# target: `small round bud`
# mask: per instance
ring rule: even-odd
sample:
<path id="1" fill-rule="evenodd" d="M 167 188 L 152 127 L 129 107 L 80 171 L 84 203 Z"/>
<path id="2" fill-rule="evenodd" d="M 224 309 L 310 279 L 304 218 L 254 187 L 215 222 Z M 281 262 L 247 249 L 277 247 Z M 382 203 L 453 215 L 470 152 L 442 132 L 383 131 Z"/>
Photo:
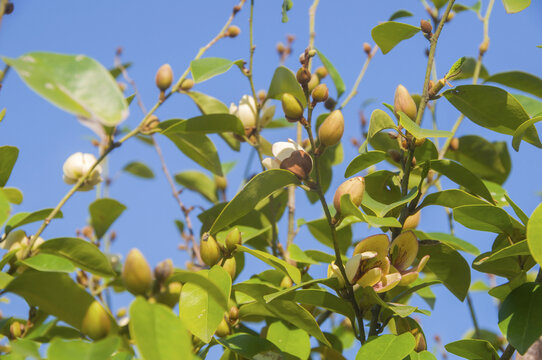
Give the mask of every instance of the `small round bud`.
<path id="1" fill-rule="evenodd" d="M 304 67 L 301 67 L 297 72 L 296 77 L 297 81 L 302 85 L 306 85 L 310 82 L 311 78 L 311 74 L 309 70 Z"/>
<path id="2" fill-rule="evenodd" d="M 229 316 L 230 323 L 235 323 L 239 318 L 239 310 L 237 306 L 232 306 L 230 309 L 228 318 Z"/>
<path id="3" fill-rule="evenodd" d="M 173 274 L 174 268 L 173 263 L 171 259 L 166 259 L 158 264 L 155 268 L 154 271 L 154 275 L 156 279 L 159 283 L 162 283 Z"/>
<path id="4" fill-rule="evenodd" d="M 146 119 L 144 123 L 141 127 L 141 133 L 146 134 L 150 134 L 156 131 L 158 126 L 160 122 L 159 118 L 156 115 L 152 114 Z"/>
<path id="5" fill-rule="evenodd" d="M 236 261 L 234 257 L 231 257 L 227 259 L 222 266 L 230 276 L 232 279 L 233 281 L 235 278 L 237 269 L 236 265 Z"/>
<path id="6" fill-rule="evenodd" d="M 417 109 L 416 104 L 412 98 L 408 91 L 404 86 L 400 84 L 396 89 L 394 100 L 394 111 L 397 117 L 399 112 L 403 112 L 411 119 L 415 119 L 417 114 Z"/>
<path id="7" fill-rule="evenodd" d="M 320 126 L 318 130 L 318 136 L 321 144 L 328 147 L 333 146 L 340 142 L 344 131 L 344 118 L 342 112 L 339 110 L 335 110 L 330 113 Z"/>
<path id="8" fill-rule="evenodd" d="M 482 55 L 486 53 L 489 47 L 489 39 L 485 39 L 481 44 L 479 47 L 479 51 Z"/>
<path id="9" fill-rule="evenodd" d="M 241 233 L 237 227 L 233 229 L 227 234 L 225 242 L 226 243 L 226 247 L 228 251 L 232 252 L 236 250 L 236 246 L 242 244 L 242 240 Z"/>
<path id="10" fill-rule="evenodd" d="M 406 218 L 403 226 L 403 230 L 412 230 L 416 229 L 418 225 L 419 225 L 421 212 L 419 211 L 414 214 L 409 216 Z"/>
<path id="11" fill-rule="evenodd" d="M 78 152 L 71 155 L 63 164 L 64 182 L 71 185 L 76 183 L 89 172 L 92 167 L 96 162 L 96 158 L 92 154 Z M 79 187 L 78 191 L 88 191 L 94 188 L 95 185 L 102 181 L 101 175 L 102 171 L 102 167 L 98 164 L 92 171 L 85 181 L 82 186 Z"/>
<path id="12" fill-rule="evenodd" d="M 421 29 L 424 34 L 431 34 L 432 32 L 432 26 L 430 22 L 424 19 L 422 19 L 420 23 L 420 25 Z"/>
<path id="13" fill-rule="evenodd" d="M 291 278 L 288 276 L 284 276 L 282 280 L 281 279 L 280 287 L 285 288 L 289 288 L 293 286 L 293 282 Z"/>
<path id="14" fill-rule="evenodd" d="M 324 106 L 326 109 L 331 111 L 334 110 L 334 109 L 337 104 L 336 100 L 330 97 L 324 102 Z"/>
<path id="15" fill-rule="evenodd" d="M 109 316 L 106 311 L 98 301 L 93 301 L 90 305 L 82 321 L 81 331 L 92 339 L 97 340 L 101 339 L 107 336 L 110 330 L 111 326 L 110 320 Z"/>
<path id="16" fill-rule="evenodd" d="M 173 80 L 173 72 L 171 66 L 168 64 L 163 64 L 158 70 L 156 74 L 156 78 L 155 79 L 156 85 L 161 91 L 165 91 L 166 90 L 170 87 Z"/>
<path id="17" fill-rule="evenodd" d="M 285 54 L 283 53 L 287 50 L 286 49 L 285 45 L 282 42 L 278 42 L 276 46 L 276 49 L 279 55 Z"/>
<path id="18" fill-rule="evenodd" d="M 221 257 L 221 251 L 218 244 L 215 239 L 211 235 L 205 240 L 201 239 L 200 244 L 200 251 L 201 257 L 205 264 L 211 267 L 216 264 L 217 264 Z"/>
<path id="19" fill-rule="evenodd" d="M 292 34 L 288 34 L 286 37 L 288 43 L 292 44 L 295 40 L 295 35 Z M 291 6 L 290 7 L 290 2 L 288 5 L 288 11 Z"/>
<path id="20" fill-rule="evenodd" d="M 297 121 L 303 116 L 304 111 L 303 107 L 296 97 L 288 93 L 284 93 L 282 97 L 282 107 L 286 117 L 288 120 Z"/>
<path id="21" fill-rule="evenodd" d="M 307 85 L 308 91 L 311 92 L 313 91 L 316 86 L 320 83 L 320 79 L 319 78 L 316 74 L 312 74 L 309 82 Z"/>
<path id="22" fill-rule="evenodd" d="M 9 329 L 11 338 L 14 339 L 19 338 L 21 335 L 22 334 L 21 327 L 22 324 L 17 321 L 14 321 L 10 324 Z"/>
<path id="23" fill-rule="evenodd" d="M 371 52 L 372 48 L 370 44 L 366 42 L 364 43 L 363 44 L 363 50 L 368 56 Z"/>
<path id="24" fill-rule="evenodd" d="M 94 234 L 93 230 L 91 226 L 86 226 L 82 228 L 81 232 L 85 238 L 86 237 L 88 239 L 92 239 Z"/>
<path id="25" fill-rule="evenodd" d="M 218 190 L 225 190 L 227 187 L 227 179 L 223 176 L 216 176 L 214 177 L 215 183 L 215 185 Z"/>
<path id="26" fill-rule="evenodd" d="M 152 283 L 152 271 L 147 261 L 143 255 L 139 250 L 134 248 L 128 254 L 122 270 L 122 274 L 121 275 L 126 289 L 135 295 L 145 295 L 150 290 Z"/>
<path id="27" fill-rule="evenodd" d="M 223 337 L 225 337 L 229 335 L 231 331 L 229 324 L 227 323 L 225 318 L 223 318 L 215 332 L 215 335 L 222 338 Z"/>
<path id="28" fill-rule="evenodd" d="M 417 161 L 415 157 L 412 157 L 411 162 L 411 167 L 415 167 L 417 163 Z"/>
<path id="29" fill-rule="evenodd" d="M 393 149 L 391 149 L 387 151 L 388 156 L 395 162 L 400 163 L 402 160 L 402 155 L 400 151 Z"/>
<path id="30" fill-rule="evenodd" d="M 300 63 L 300 64 L 304 65 L 306 61 L 305 52 L 301 53 L 298 59 Z"/>
<path id="31" fill-rule="evenodd" d="M 116 313 L 116 317 L 119 318 L 121 318 L 127 315 L 127 309 L 125 307 L 121 307 L 123 308 L 118 309 Z"/>
<path id="32" fill-rule="evenodd" d="M 326 84 L 319 84 L 319 85 L 315 87 L 311 94 L 312 97 L 314 102 L 325 102 L 328 98 L 329 93 L 328 88 Z"/>
<path id="33" fill-rule="evenodd" d="M 233 13 L 236 14 L 240 11 L 242 7 L 239 5 L 235 5 L 233 8 Z"/>
<path id="34" fill-rule="evenodd" d="M 263 103 L 265 101 L 266 97 L 266 91 L 264 90 L 260 90 L 259 92 L 258 90 L 257 96 L 260 103 Z"/>
<path id="35" fill-rule="evenodd" d="M 421 146 L 425 143 L 426 139 L 427 138 L 416 138 L 415 141 L 415 146 L 417 147 Z"/>
<path id="36" fill-rule="evenodd" d="M 457 151 L 459 148 L 460 143 L 458 138 L 454 137 L 455 138 L 452 138 L 449 145 L 449 149 L 452 151 Z"/>
<path id="37" fill-rule="evenodd" d="M 180 86 L 180 89 L 183 91 L 190 91 L 193 87 L 195 83 L 193 79 L 188 78 L 183 80 Z"/>
<path id="38" fill-rule="evenodd" d="M 14 9 L 14 4 L 11 2 L 9 2 L 5 4 L 4 14 L 8 15 L 12 13 L 13 13 Z"/>
<path id="39" fill-rule="evenodd" d="M 232 25 L 227 29 L 226 33 L 228 37 L 233 38 L 237 37 L 240 33 L 241 31 L 239 27 L 234 25 Z"/>
<path id="40" fill-rule="evenodd" d="M 280 168 L 290 171 L 300 179 L 306 179 L 309 175 L 312 169 L 312 160 L 309 154 L 302 150 L 298 150 L 291 153 L 291 155 L 280 163 Z"/>
<path id="41" fill-rule="evenodd" d="M 320 80 L 324 78 L 328 75 L 328 72 L 326 68 L 327 67 L 321 66 L 316 69 L 315 73 L 318 77 Z"/>
<path id="42" fill-rule="evenodd" d="M 312 49 L 308 52 L 308 56 L 311 57 L 317 56 L 315 55 L 317 54 L 316 50 Z"/>
<path id="43" fill-rule="evenodd" d="M 448 22 L 452 20 L 455 16 L 455 12 L 451 11 L 450 12 L 447 17 L 446 22 Z"/>
<path id="44" fill-rule="evenodd" d="M 352 203 L 358 208 L 361 204 L 362 200 L 365 189 L 365 181 L 363 177 L 354 177 L 343 182 L 337 189 L 334 196 L 333 200 L 333 204 L 337 212 L 340 213 L 340 204 L 342 196 L 349 193 Z"/>

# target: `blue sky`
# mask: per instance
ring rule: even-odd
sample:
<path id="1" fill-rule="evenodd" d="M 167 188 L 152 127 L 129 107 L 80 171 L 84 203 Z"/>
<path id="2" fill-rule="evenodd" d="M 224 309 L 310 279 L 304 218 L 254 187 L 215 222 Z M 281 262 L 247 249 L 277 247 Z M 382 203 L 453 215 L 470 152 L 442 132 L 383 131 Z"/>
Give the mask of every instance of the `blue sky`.
<path id="1" fill-rule="evenodd" d="M 14 14 L 4 17 L 0 31 L 0 55 L 14 57 L 35 50 L 88 55 L 110 68 L 117 46 L 124 47 L 124 60 L 134 62 L 129 74 L 136 81 L 147 108 L 154 104 L 158 94 L 154 84 L 155 70 L 164 63 L 170 63 L 177 77 L 183 72 L 199 48 L 208 42 L 223 25 L 235 2 L 230 0 L 170 1 L 52 1 L 16 1 Z M 54 206 L 69 188 L 62 181 L 62 163 L 72 152 L 96 152 L 87 139 L 93 134 L 78 123 L 74 117 L 56 108 L 36 95 L 12 72 L 8 76 L 0 93 L 0 107 L 7 107 L 7 115 L 0 127 L 0 143 L 20 147 L 19 159 L 8 185 L 18 187 L 24 192 L 24 202 L 14 211 L 30 211 Z M 110 159 L 111 172 L 115 173 L 131 160 L 141 160 L 153 169 L 158 178 L 149 182 L 121 174 L 111 186 L 111 195 L 129 208 L 113 226 L 119 235 L 112 251 L 125 255 L 133 247 L 141 248 L 152 266 L 170 256 L 178 267 L 184 267 L 185 254 L 176 250 L 180 238 L 172 221 L 181 217 L 153 150 L 137 141 L 131 140 L 113 153 Z M 316 16 L 316 45 L 334 64 L 342 76 L 349 91 L 365 59 L 361 43 L 371 41 L 370 30 L 398 9 L 407 9 L 416 15 L 403 21 L 416 25 L 426 16 L 420 1 L 336 1 L 322 0 Z M 345 161 L 335 169 L 332 190 L 341 183 L 344 170 L 358 150 L 348 143 L 351 136 L 359 136 L 358 112 L 363 101 L 371 97 L 379 100 L 367 108 L 367 115 L 382 102 L 392 103 L 395 88 L 400 82 L 413 93 L 420 92 L 426 65 L 424 52 L 427 42 L 420 34 L 398 46 L 385 56 L 380 51 L 373 60 L 355 98 L 345 109 L 346 128 L 344 140 Z M 542 51 L 535 46 L 542 44 L 542 26 L 537 15 L 542 9 L 541 3 L 535 3 L 524 13 L 507 15 L 497 0 L 490 23 L 491 46 L 483 62 L 491 73 L 509 70 L 522 70 L 541 76 Z M 291 33 L 296 35 L 293 55 L 285 64 L 295 70 L 299 65 L 297 58 L 308 42 L 308 1 L 295 0 L 288 24 L 281 24 L 280 0 L 255 2 L 255 89 L 267 89 L 274 69 L 279 64 L 274 45 Z M 473 13 L 461 13 L 444 28 L 437 51 L 437 71 L 440 76 L 461 56 L 475 56 L 482 37 L 482 24 Z M 541 199 L 535 194 L 541 190 L 540 150 L 525 143 L 518 154 L 509 147 L 512 158 L 512 173 L 504 186 L 511 196 L 529 215 Z M 431 350 L 434 334 L 439 334 L 444 344 L 459 339 L 471 326 L 466 304 L 461 303 L 442 287 L 436 287 L 437 303 L 432 316 L 421 319 Z M 95 193 L 78 193 L 64 208 L 64 219 L 53 222 L 43 235 L 47 238 L 75 235 L 75 229 L 83 227 L 88 219 L 88 206 L 94 199 Z M 248 82 L 235 68 L 228 73 L 198 85 L 195 89 L 218 98 L 228 105 L 251 91 Z M 234 21 L 243 31 L 238 38 L 221 40 L 205 55 L 236 59 L 249 59 L 248 9 L 247 5 Z M 235 153 L 216 140 L 221 161 L 237 161 L 237 166 L 229 176 L 228 199 L 237 191 L 249 153 L 246 143 L 241 154 Z M 188 98 L 178 94 L 156 112 L 160 119 L 187 118 L 198 114 L 198 110 Z M 488 294 L 472 296 L 482 328 L 496 329 L 496 308 Z M 172 172 L 199 168 L 163 138 L 158 138 Z M 441 208 L 423 212 L 420 229 L 426 231 L 447 231 L 445 212 Z M 491 247 L 492 235 L 468 230 L 456 224 L 458 236 L 473 243 L 483 251 Z M 510 145 L 511 137 L 493 133 L 465 120 L 458 134 L 477 134 L 491 140 L 506 140 Z M 458 114 L 444 99 L 439 103 L 438 124 L 443 129 L 450 129 Z M 310 207 L 299 189 L 298 216 L 308 220 L 321 217 L 321 208 Z M 27 308 L 21 300 L 13 298 L 11 304 L 0 304 L 2 313 L 24 315 Z M 302 229 L 295 241 L 303 249 L 324 249 Z M 272 142 L 295 136 L 293 129 L 269 131 L 266 137 Z M 188 205 L 209 206 L 200 196 L 184 191 L 182 199 Z M 132 127 L 139 123 L 142 113 L 133 105 L 130 116 L 125 124 Z M 353 239 L 358 241 L 370 233 L 365 226 L 355 226 Z M 115 308 L 128 304 L 131 297 L 123 296 L 114 300 Z M 252 270 L 263 270 L 261 263 L 249 260 L 246 267 Z M 318 276 L 325 274 L 325 266 L 315 266 L 313 275 Z M 285 240 L 286 223 L 280 222 L 281 240 Z M 484 278 L 473 270 L 473 278 Z M 259 166 L 255 161 L 252 166 L 255 172 Z M 32 232 L 36 226 L 28 226 L 27 231 Z M 330 94 L 336 94 L 330 83 Z"/>

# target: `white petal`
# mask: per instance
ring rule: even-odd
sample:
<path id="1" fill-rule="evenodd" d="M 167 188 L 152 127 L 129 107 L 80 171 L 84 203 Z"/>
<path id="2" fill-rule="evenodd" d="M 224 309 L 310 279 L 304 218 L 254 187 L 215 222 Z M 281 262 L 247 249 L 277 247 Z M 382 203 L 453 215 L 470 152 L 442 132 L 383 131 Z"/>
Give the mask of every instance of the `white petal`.
<path id="1" fill-rule="evenodd" d="M 295 145 L 295 143 L 289 142 L 277 142 L 273 144 L 272 148 L 272 152 L 276 159 L 282 162 L 282 161 L 291 156 L 291 154 L 295 151 L 299 149 Z"/>
<path id="2" fill-rule="evenodd" d="M 261 110 L 260 115 L 261 113 L 260 122 L 261 126 L 264 127 L 272 120 L 275 113 L 276 106 L 272 105 L 268 105 L 267 102 L 266 102 Z"/>
<path id="3" fill-rule="evenodd" d="M 82 172 L 83 157 L 83 153 L 78 152 L 69 156 L 66 160 L 63 165 L 63 172 L 66 177 L 71 178 L 77 178 L 81 176 Z"/>
<path id="4" fill-rule="evenodd" d="M 256 126 L 256 105 L 253 98 L 247 95 L 244 95 L 241 100 L 238 107 L 236 116 L 237 115 L 243 124 L 245 128 L 250 128 Z"/>
<path id="5" fill-rule="evenodd" d="M 231 103 L 229 109 L 229 113 L 233 115 L 236 115 L 237 116 L 238 107 L 233 103 Z"/>
<path id="6" fill-rule="evenodd" d="M 262 163 L 266 169 L 276 169 L 280 168 L 280 162 L 276 159 L 270 158 L 266 158 L 262 160 Z"/>

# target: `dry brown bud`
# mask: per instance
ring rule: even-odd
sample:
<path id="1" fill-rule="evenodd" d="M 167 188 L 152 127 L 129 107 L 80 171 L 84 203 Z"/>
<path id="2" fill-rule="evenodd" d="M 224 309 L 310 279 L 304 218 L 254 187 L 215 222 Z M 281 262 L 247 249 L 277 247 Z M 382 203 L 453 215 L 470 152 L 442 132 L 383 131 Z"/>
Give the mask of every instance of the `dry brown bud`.
<path id="1" fill-rule="evenodd" d="M 292 152 L 290 156 L 282 161 L 279 168 L 290 171 L 300 179 L 306 179 L 309 175 L 312 169 L 312 160 L 309 154 L 302 150 L 299 150 Z"/>
<path id="2" fill-rule="evenodd" d="M 452 138 L 449 145 L 449 149 L 452 151 L 457 151 L 459 148 L 460 143 L 458 138 L 454 137 L 455 138 Z"/>
<path id="3" fill-rule="evenodd" d="M 286 38 L 287 38 L 287 42 L 289 43 L 293 43 L 295 40 L 295 35 L 291 34 L 288 34 Z"/>
<path id="4" fill-rule="evenodd" d="M 297 72 L 296 77 L 297 81 L 302 85 L 306 85 L 310 82 L 311 78 L 311 74 L 309 70 L 304 67 L 301 67 Z"/>
<path id="5" fill-rule="evenodd" d="M 173 263 L 171 259 L 166 259 L 158 264 L 155 268 L 154 271 L 154 275 L 156 279 L 159 283 L 162 283 L 173 274 L 174 268 Z"/>
<path id="6" fill-rule="evenodd" d="M 237 14 L 241 9 L 241 6 L 239 5 L 235 5 L 233 8 L 233 14 Z"/>
<path id="7" fill-rule="evenodd" d="M 372 48 L 370 44 L 366 42 L 364 43 L 363 44 L 363 51 L 368 55 L 370 55 Z"/>
<path id="8" fill-rule="evenodd" d="M 276 49 L 279 54 L 279 55 L 283 55 L 286 50 L 286 49 L 285 45 L 281 42 L 278 42 L 276 46 Z"/>
<path id="9" fill-rule="evenodd" d="M 424 34 L 431 34 L 432 32 L 432 26 L 430 22 L 426 20 L 422 19 L 420 23 L 420 25 L 421 29 Z"/>

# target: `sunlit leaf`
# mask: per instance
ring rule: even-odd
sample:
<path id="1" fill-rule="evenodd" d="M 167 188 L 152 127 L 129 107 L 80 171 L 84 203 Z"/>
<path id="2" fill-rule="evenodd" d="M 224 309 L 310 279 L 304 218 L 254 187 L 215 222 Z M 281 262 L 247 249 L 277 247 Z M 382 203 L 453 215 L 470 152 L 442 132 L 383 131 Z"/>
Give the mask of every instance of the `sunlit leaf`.
<path id="1" fill-rule="evenodd" d="M 295 74 L 290 70 L 283 66 L 279 66 L 275 71 L 268 90 L 267 93 L 267 98 L 281 100 L 283 93 L 289 93 L 296 97 L 297 100 L 305 107 L 307 104 L 305 95 L 300 85 L 297 81 Z"/>
<path id="2" fill-rule="evenodd" d="M 103 198 L 94 201 L 93 203 L 89 205 L 90 223 L 94 230 L 95 234 L 98 239 L 102 238 L 113 223 L 126 209 L 126 206 L 114 199 L 107 198 Z"/>
<path id="3" fill-rule="evenodd" d="M 318 49 L 317 53 L 321 61 L 327 70 L 335 86 L 337 93 L 337 100 L 344 93 L 345 89 L 345 85 L 340 75 L 334 66 L 328 59 L 327 57 L 322 54 Z"/>
<path id="4" fill-rule="evenodd" d="M 221 74 L 227 72 L 233 65 L 237 65 L 242 71 L 243 64 L 243 60 L 239 60 L 233 61 L 227 59 L 211 57 L 194 60 L 190 63 L 190 68 L 194 82 L 199 83 Z"/>
<path id="5" fill-rule="evenodd" d="M 384 54 L 386 54 L 393 49 L 396 45 L 402 41 L 410 38 L 417 34 L 420 30 L 420 28 L 408 24 L 389 21 L 378 25 L 372 29 L 371 34 L 373 39 L 381 49 Z"/>
<path id="6" fill-rule="evenodd" d="M 4 187 L 6 184 L 10 176 L 14 166 L 18 157 L 19 151 L 17 147 L 11 146 L 0 146 L 0 187 Z"/>
<path id="7" fill-rule="evenodd" d="M 542 264 L 542 205 L 541 203 L 533 212 L 531 216 L 527 225 L 527 240 L 530 252 L 536 261 L 540 264 Z"/>
<path id="8" fill-rule="evenodd" d="M 141 162 L 137 161 L 134 161 L 129 163 L 124 166 L 123 171 L 144 179 L 150 179 L 154 178 L 154 174 L 153 172 L 148 166 Z"/>
<path id="9" fill-rule="evenodd" d="M 398 335 L 389 334 L 371 338 L 362 346 L 356 356 L 356 360 L 401 360 L 404 358 L 414 349 L 416 342 L 413 336 L 408 332 Z"/>

